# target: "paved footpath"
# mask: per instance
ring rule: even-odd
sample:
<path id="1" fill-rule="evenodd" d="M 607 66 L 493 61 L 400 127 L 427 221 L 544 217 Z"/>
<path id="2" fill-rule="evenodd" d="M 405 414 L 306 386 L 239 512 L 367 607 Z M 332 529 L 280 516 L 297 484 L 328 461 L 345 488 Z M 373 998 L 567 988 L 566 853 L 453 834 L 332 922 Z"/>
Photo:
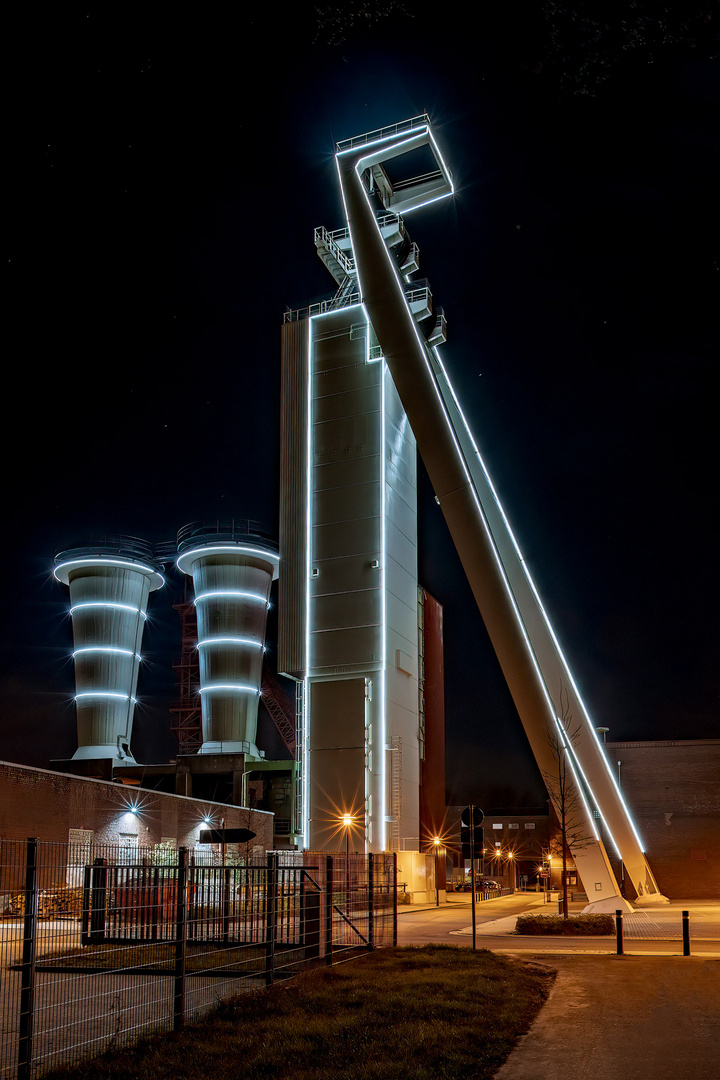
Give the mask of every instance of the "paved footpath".
<path id="1" fill-rule="evenodd" d="M 618 957 L 613 938 L 535 938 L 510 936 L 523 902 L 518 895 L 478 905 L 477 946 L 558 971 L 549 999 L 496 1076 L 494 1080 L 720 1080 L 720 904 L 687 901 L 626 917 L 626 953 Z M 399 944 L 438 942 L 471 945 L 470 907 L 456 902 L 443 907 L 403 912 L 399 920 Z M 682 909 L 690 910 L 692 956 L 683 958 L 679 935 Z M 538 902 L 526 896 L 523 909 L 537 908 Z"/>
<path id="2" fill-rule="evenodd" d="M 541 954 L 536 961 L 559 972 L 549 998 L 530 1029 L 495 1076 L 495 1080 L 717 1080 L 720 1075 L 720 959 L 669 956 L 557 955 Z"/>

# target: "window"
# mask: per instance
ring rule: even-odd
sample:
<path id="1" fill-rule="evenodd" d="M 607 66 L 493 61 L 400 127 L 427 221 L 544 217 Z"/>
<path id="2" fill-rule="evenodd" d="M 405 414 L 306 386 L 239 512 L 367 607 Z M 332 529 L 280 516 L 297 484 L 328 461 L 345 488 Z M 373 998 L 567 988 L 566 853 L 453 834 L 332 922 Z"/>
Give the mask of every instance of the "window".
<path id="1" fill-rule="evenodd" d="M 131 834 L 119 833 L 119 854 L 118 862 L 122 865 L 129 865 L 138 862 L 138 834 Z"/>
<path id="2" fill-rule="evenodd" d="M 534 830 L 535 828 L 535 823 L 533 822 L 528 822 L 524 823 L 524 829 L 529 830 Z"/>
<path id="3" fill-rule="evenodd" d="M 80 888 L 83 884 L 84 867 L 92 862 L 92 842 L 94 834 L 92 830 L 76 829 L 69 829 L 68 838 L 66 882 L 70 888 Z"/>

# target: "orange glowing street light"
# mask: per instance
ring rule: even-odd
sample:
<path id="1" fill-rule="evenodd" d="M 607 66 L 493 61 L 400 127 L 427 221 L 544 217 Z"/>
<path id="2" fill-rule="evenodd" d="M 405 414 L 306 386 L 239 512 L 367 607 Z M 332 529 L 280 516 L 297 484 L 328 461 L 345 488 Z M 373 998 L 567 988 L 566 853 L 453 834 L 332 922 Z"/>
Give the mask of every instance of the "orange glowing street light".
<path id="1" fill-rule="evenodd" d="M 345 828 L 346 852 L 346 857 L 349 858 L 349 843 L 350 831 L 355 822 L 355 818 L 353 814 L 345 813 L 340 816 L 340 825 Z"/>
<path id="2" fill-rule="evenodd" d="M 436 836 L 433 839 L 433 843 L 435 859 L 435 873 L 436 895 L 436 907 L 439 907 L 439 889 L 438 866 L 438 858 L 441 842 L 440 837 Z"/>

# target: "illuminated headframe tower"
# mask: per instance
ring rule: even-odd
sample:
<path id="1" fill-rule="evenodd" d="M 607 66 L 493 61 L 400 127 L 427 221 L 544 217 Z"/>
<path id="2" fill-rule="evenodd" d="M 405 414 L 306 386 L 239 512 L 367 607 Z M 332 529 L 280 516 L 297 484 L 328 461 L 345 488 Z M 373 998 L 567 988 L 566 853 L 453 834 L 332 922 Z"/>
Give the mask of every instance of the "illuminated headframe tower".
<path id="1" fill-rule="evenodd" d="M 243 754 L 259 760 L 265 755 L 257 750 L 256 739 L 259 697 L 261 690 L 266 621 L 272 583 L 277 578 L 279 561 L 276 544 L 249 528 L 236 528 L 234 524 L 189 525 L 178 533 L 178 569 L 192 577 L 197 617 L 203 742 L 199 754 Z"/>
<path id="2" fill-rule="evenodd" d="M 345 848 L 344 815 L 351 815 L 350 850 L 419 849 L 419 738 L 416 443 L 359 289 L 349 230 L 315 230 L 316 250 L 338 286 L 334 299 L 309 309 L 287 313 L 283 327 L 283 384 L 281 476 L 281 568 L 279 590 L 278 670 L 298 680 L 305 692 L 298 751 L 301 764 L 305 846 L 314 849 Z M 418 253 L 399 214 L 408 204 L 396 193 L 383 169 L 377 169 L 373 181 L 384 190 L 385 206 L 378 202 L 378 228 L 403 281 L 417 269 Z M 414 322 L 432 342 L 442 341 L 444 320 L 434 309 L 427 281 L 407 282 L 406 301 Z"/>
<path id="3" fill-rule="evenodd" d="M 149 594 L 163 585 L 164 581 L 149 545 L 134 538 L 112 538 L 101 545 L 78 548 L 60 553 L 55 560 L 55 577 L 70 588 L 70 609 L 73 625 L 78 747 L 73 761 L 109 761 L 114 765 L 135 764 L 130 747 L 143 633 Z"/>
<path id="4" fill-rule="evenodd" d="M 611 910 L 625 906 L 598 830 L 595 811 L 603 823 L 604 833 L 622 859 L 642 905 L 664 902 L 643 852 L 643 848 L 579 692 L 541 602 L 433 341 L 441 329 L 428 320 L 429 333 L 422 333 L 414 307 L 415 293 L 400 246 L 389 242 L 386 212 L 407 212 L 452 194 L 451 179 L 439 153 L 427 115 L 338 144 L 336 159 L 348 229 L 320 240 L 347 272 L 347 284 L 341 288 L 335 303 L 346 303 L 347 293 L 357 290 L 362 317 L 351 334 L 360 335 L 363 322 L 373 327 L 368 356 L 381 355 L 410 425 L 539 766 L 544 776 L 551 778 L 556 768 L 552 742 L 562 747 L 569 763 L 572 788 L 582 809 L 576 822 L 584 842 L 570 846 L 593 910 Z M 307 352 L 313 391 L 304 401 L 315 427 L 323 423 L 324 386 L 332 386 L 332 365 L 323 365 L 312 340 L 325 323 L 312 318 L 304 339 L 298 330 L 287 348 Z M 309 605 L 309 674 L 316 660 L 312 596 Z M 308 533 L 317 528 L 314 503 L 317 481 L 307 483 L 310 510 Z M 312 536 L 307 544 L 309 573 L 315 573 L 317 545 Z M 422 153 L 435 159 L 419 176 L 416 160 Z M 317 452 L 311 438 L 311 473 L 319 472 Z M 306 736 L 312 749 L 312 691 L 310 687 L 309 731 Z M 572 716 L 572 738 L 567 735 L 567 718 Z M 389 668 L 390 650 L 382 657 Z M 314 782 L 310 758 L 310 786 Z"/>

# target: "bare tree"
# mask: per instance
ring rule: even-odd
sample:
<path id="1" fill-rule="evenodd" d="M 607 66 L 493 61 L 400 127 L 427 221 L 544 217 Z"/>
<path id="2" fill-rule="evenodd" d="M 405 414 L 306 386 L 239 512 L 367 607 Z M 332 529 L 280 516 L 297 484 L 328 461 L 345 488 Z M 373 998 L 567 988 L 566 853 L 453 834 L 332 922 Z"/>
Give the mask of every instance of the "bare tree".
<path id="1" fill-rule="evenodd" d="M 542 773 L 559 824 L 562 865 L 563 915 L 568 918 L 567 864 L 569 854 L 572 848 L 576 849 L 588 846 L 593 840 L 586 827 L 586 814 L 581 793 L 571 763 L 572 747 L 579 737 L 580 725 L 574 722 L 570 711 L 567 691 L 560 687 L 560 705 L 554 728 L 548 726 L 546 738 L 552 754 L 552 767 Z"/>

